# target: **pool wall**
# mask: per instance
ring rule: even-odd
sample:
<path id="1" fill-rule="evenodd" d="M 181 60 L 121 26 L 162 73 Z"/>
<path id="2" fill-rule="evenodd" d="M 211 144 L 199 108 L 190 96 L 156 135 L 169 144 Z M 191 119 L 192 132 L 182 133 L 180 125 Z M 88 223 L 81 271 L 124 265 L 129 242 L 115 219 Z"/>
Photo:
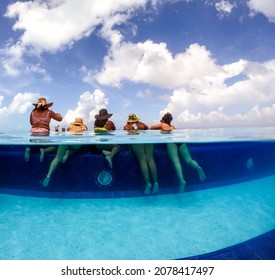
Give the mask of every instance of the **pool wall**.
<path id="1" fill-rule="evenodd" d="M 41 164 L 39 160 L 39 152 L 40 146 L 32 146 L 32 151 L 29 163 L 24 160 L 25 146 L 15 145 L 11 146 L 0 145 L 0 191 L 4 193 L 25 194 L 49 197 L 54 196 L 83 197 L 114 197 L 143 195 L 144 184 L 137 159 L 129 150 L 128 145 L 121 145 L 121 152 L 114 158 L 112 170 L 108 165 L 103 154 L 92 145 L 83 145 L 80 151 L 70 157 L 65 163 L 60 165 L 54 173 L 48 187 L 44 188 L 41 183 L 45 177 L 54 154 L 47 155 Z M 208 179 L 201 184 L 195 170 L 188 166 L 182 161 L 185 178 L 187 182 L 186 191 L 215 187 L 274 174 L 275 168 L 275 142 L 255 142 L 229 142 L 207 143 L 193 143 L 188 145 L 191 156 L 202 166 Z M 174 169 L 166 151 L 166 144 L 155 144 L 155 160 L 157 165 L 160 194 L 166 193 L 177 192 L 178 180 Z M 105 186 L 99 183 L 97 178 L 101 171 L 107 171 L 112 177 L 111 183 Z"/>

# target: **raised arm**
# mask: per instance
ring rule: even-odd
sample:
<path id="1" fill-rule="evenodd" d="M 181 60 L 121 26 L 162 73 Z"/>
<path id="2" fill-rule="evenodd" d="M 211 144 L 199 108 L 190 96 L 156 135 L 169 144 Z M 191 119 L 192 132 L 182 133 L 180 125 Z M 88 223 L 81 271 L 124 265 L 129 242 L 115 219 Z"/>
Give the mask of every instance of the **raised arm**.
<path id="1" fill-rule="evenodd" d="M 62 118 L 61 114 L 57 113 L 53 112 L 55 111 L 50 110 L 50 114 L 51 118 L 53 118 L 55 120 L 60 122 L 60 120 L 61 122 L 63 118 Z"/>
<path id="2" fill-rule="evenodd" d="M 158 130 L 162 129 L 162 124 L 160 123 L 158 124 L 153 125 L 149 128 L 152 130 Z"/>

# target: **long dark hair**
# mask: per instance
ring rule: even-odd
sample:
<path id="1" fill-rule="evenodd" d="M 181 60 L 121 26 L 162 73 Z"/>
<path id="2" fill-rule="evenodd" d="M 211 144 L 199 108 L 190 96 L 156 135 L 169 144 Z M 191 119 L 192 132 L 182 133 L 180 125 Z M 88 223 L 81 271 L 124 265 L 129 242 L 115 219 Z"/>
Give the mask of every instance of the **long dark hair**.
<path id="1" fill-rule="evenodd" d="M 167 113 L 162 117 L 161 121 L 162 123 L 166 123 L 166 124 L 170 125 L 170 124 L 173 119 L 173 117 L 171 113 Z"/>

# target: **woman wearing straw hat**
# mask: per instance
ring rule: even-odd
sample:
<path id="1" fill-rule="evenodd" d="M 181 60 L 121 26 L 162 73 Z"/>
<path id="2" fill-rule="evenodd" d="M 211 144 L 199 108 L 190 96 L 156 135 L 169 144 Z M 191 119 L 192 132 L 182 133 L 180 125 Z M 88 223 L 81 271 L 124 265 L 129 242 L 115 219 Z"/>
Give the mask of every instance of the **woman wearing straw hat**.
<path id="1" fill-rule="evenodd" d="M 46 187 L 49 185 L 53 172 L 55 171 L 61 162 L 64 163 L 66 162 L 69 156 L 77 152 L 81 147 L 81 145 L 59 145 L 56 149 L 56 154 L 50 165 L 48 172 L 45 178 L 42 183 L 43 186 Z M 86 125 L 81 117 L 77 117 L 74 122 L 72 122 L 67 130 L 73 133 L 77 133 L 78 135 L 88 130 Z M 43 159 L 41 160 L 43 154 L 43 158 L 46 153 L 48 153 L 53 150 L 56 146 L 53 147 L 49 147 L 45 149 L 40 149 L 40 161 L 44 160 Z"/>
<path id="2" fill-rule="evenodd" d="M 53 119 L 57 121 L 62 121 L 62 117 L 59 113 L 55 113 L 55 112 L 49 109 L 53 104 L 53 102 L 47 102 L 46 98 L 42 97 L 40 97 L 37 103 L 32 103 L 35 107 L 32 111 L 30 115 L 31 133 L 35 135 L 49 135 L 50 131 L 50 126 L 51 119 Z"/>
<path id="3" fill-rule="evenodd" d="M 56 113 L 48 108 L 53 105 L 53 102 L 47 102 L 46 98 L 44 97 L 40 97 L 37 103 L 32 103 L 35 107 L 32 111 L 30 115 L 31 133 L 32 136 L 48 136 L 50 133 L 50 123 L 52 119 L 56 120 L 57 121 L 62 121 L 62 116 L 58 113 Z M 25 151 L 25 155 L 24 157 L 26 161 L 29 161 L 30 153 L 30 147 L 27 147 Z"/>
<path id="4" fill-rule="evenodd" d="M 70 133 L 80 135 L 84 132 L 88 130 L 87 125 L 83 122 L 83 118 L 79 117 L 76 117 L 74 122 L 71 122 L 68 128 L 67 129 Z M 46 154 L 53 153 L 57 151 L 58 147 L 56 146 L 48 146 L 50 147 L 40 149 L 40 162 L 42 162 L 43 161 Z M 66 162 L 66 161 L 70 155 L 76 152 L 81 146 L 82 145 L 71 145 L 66 151 L 65 155 L 64 156 L 62 159 L 62 163 Z"/>
<path id="5" fill-rule="evenodd" d="M 150 194 L 152 186 L 150 179 L 150 173 L 153 181 L 153 188 L 152 192 L 155 193 L 159 190 L 157 179 L 157 170 L 153 155 L 154 151 L 154 144 L 131 144 L 130 146 L 132 150 L 136 156 L 139 162 L 140 167 L 145 183 L 145 187 L 144 194 Z M 141 122 L 139 118 L 134 114 L 130 114 L 128 117 L 127 123 L 124 127 L 124 130 L 131 132 L 141 130 L 148 130 L 149 128 L 145 123 Z"/>
<path id="6" fill-rule="evenodd" d="M 82 133 L 88 130 L 87 125 L 83 122 L 83 118 L 79 117 L 76 117 L 74 122 L 70 123 L 70 125 L 67 130 L 68 131 L 70 131 L 72 133 Z"/>

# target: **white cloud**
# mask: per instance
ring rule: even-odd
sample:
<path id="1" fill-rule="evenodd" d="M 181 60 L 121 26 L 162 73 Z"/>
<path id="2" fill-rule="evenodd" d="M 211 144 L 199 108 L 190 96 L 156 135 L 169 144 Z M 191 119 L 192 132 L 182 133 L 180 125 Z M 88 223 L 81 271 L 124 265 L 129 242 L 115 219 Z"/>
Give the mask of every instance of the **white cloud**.
<path id="1" fill-rule="evenodd" d="M 223 16 L 228 16 L 232 11 L 235 6 L 235 4 L 232 4 L 228 1 L 223 0 L 215 3 L 215 7 L 218 12 L 218 16 L 221 18 L 225 17 Z"/>
<path id="2" fill-rule="evenodd" d="M 4 98 L 3 96 L 0 96 L 0 117 L 3 118 L 7 118 L 11 115 L 16 115 L 20 114 L 20 115 L 24 114 L 29 111 L 30 111 L 31 107 L 33 107 L 32 103 L 36 98 L 37 100 L 38 94 L 36 93 L 30 92 L 26 92 L 22 93 L 20 92 L 15 95 L 12 100 L 8 105 L 1 107 L 3 102 Z"/>
<path id="3" fill-rule="evenodd" d="M 33 107 L 32 103 L 35 98 L 36 100 L 37 94 L 37 93 L 26 92 L 24 93 L 19 93 L 15 96 L 10 104 L 9 103 L 8 109 L 9 113 L 13 114 L 17 113 L 18 114 L 23 114 L 27 112 L 31 107 Z"/>
<path id="4" fill-rule="evenodd" d="M 3 122 L 4 117 L 5 119 L 8 113 L 8 108 L 7 107 L 3 107 L 1 108 L 0 109 L 0 117 Z M 3 130 L 4 126 L 2 126 L 0 132 Z"/>
<path id="5" fill-rule="evenodd" d="M 119 31 L 118 30 L 114 30 L 113 27 L 115 24 L 119 24 L 125 22 L 126 22 L 130 15 L 128 14 L 117 14 L 110 18 L 109 18 L 103 22 L 103 24 L 102 28 L 100 32 L 101 36 L 111 43 L 113 46 L 120 44 L 123 38 L 123 37 Z"/>
<path id="6" fill-rule="evenodd" d="M 89 84 L 93 85 L 95 81 L 94 76 L 94 72 L 90 70 L 88 70 L 86 66 L 82 65 L 84 66 L 81 66 L 80 70 L 79 70 L 83 77 L 82 76 L 82 81 Z"/>
<path id="7" fill-rule="evenodd" d="M 33 64 L 31 65 L 27 65 L 26 68 L 26 73 L 34 73 L 39 75 L 43 77 L 43 80 L 47 82 L 51 82 L 52 80 L 52 79 L 48 72 L 43 68 L 41 64 Z"/>
<path id="8" fill-rule="evenodd" d="M 169 1 L 157 0 L 92 0 L 52 0 L 40 1 L 36 1 L 28 1 L 24 2 L 18 1 L 8 6 L 5 16 L 16 20 L 13 26 L 14 31 L 20 31 L 21 35 L 14 44 L 8 44 L 6 48 L 6 55 L 3 56 L 2 61 L 3 66 L 7 74 L 13 76 L 18 76 L 20 72 L 19 68 L 25 63 L 23 58 L 27 53 L 30 57 L 33 55 L 37 57 L 44 52 L 50 52 L 54 53 L 68 47 L 72 47 L 75 42 L 90 35 L 98 25 L 101 28 L 99 34 L 104 38 L 110 42 L 112 46 L 119 45 L 123 38 L 121 33 L 112 27 L 126 22 L 133 14 L 136 9 L 145 7 L 150 1 L 155 8 L 159 4 L 166 3 Z M 179 1 L 179 0 L 169 0 L 171 3 Z M 130 28 L 135 32 L 135 25 Z M 13 54 L 15 47 L 18 52 Z M 180 0 L 189 2 L 190 0 Z"/>
<path id="9" fill-rule="evenodd" d="M 65 115 L 62 124 L 67 125 L 71 122 L 77 117 L 83 117 L 84 121 L 88 124 L 94 121 L 94 117 L 98 112 L 102 108 L 106 108 L 109 103 L 108 99 L 102 91 L 97 89 L 92 93 L 88 92 L 84 92 L 79 98 L 79 100 L 75 109 L 69 109 Z M 0 96 L 0 117 L 7 119 L 13 115 L 13 121 L 8 123 L 13 127 L 11 127 L 3 125 L 2 129 L 5 127 L 7 131 L 12 131 L 12 128 L 21 130 L 27 127 L 28 122 L 20 122 L 22 117 L 18 116 L 27 113 L 29 114 L 34 107 L 32 103 L 38 99 L 39 93 L 25 92 L 23 93 L 18 93 L 12 100 L 8 105 L 1 107 L 4 100 L 4 96 Z M 51 125 L 61 124 L 53 120 L 52 120 Z"/>
<path id="10" fill-rule="evenodd" d="M 172 53 L 167 49 L 167 45 L 164 43 L 157 44 L 149 40 L 142 43 L 135 44 L 131 43 L 124 43 L 119 46 L 116 46 L 111 50 L 109 55 L 105 58 L 105 62 L 102 71 L 96 75 L 97 81 L 104 85 L 110 85 L 120 87 L 123 80 L 129 80 L 138 83 L 149 83 L 155 86 L 166 88 L 178 88 L 191 83 L 196 78 L 206 78 L 215 75 L 222 70 L 211 57 L 211 53 L 204 48 L 206 47 L 196 44 L 192 44 L 184 53 L 180 53 L 173 57 Z"/>
<path id="11" fill-rule="evenodd" d="M 99 24 L 103 25 L 101 34 L 107 38 L 113 43 L 121 40 L 121 35 L 112 29 L 113 25 L 127 20 L 130 13 L 136 8 L 144 6 L 149 0 L 134 0 L 130 1 L 122 0 L 62 0 L 49 0 L 47 1 L 38 1 L 16 2 L 8 6 L 5 16 L 16 20 L 12 28 L 16 31 L 21 31 L 22 34 L 15 44 L 7 46 L 6 56 L 2 59 L 4 68 L 7 74 L 15 76 L 18 75 L 18 67 L 23 63 L 22 59 L 26 52 L 30 55 L 38 55 L 43 52 L 55 52 L 60 50 L 65 47 L 70 47 L 74 42 L 90 35 Z M 13 52 L 16 47 L 16 53 Z"/>
<path id="12" fill-rule="evenodd" d="M 275 106 L 275 84 L 272 82 L 275 78 L 275 59 L 264 63 L 254 63 L 241 61 L 236 64 L 223 67 L 229 69 L 234 68 L 239 70 L 230 72 L 236 74 L 241 70 L 242 74 L 245 75 L 243 80 L 237 82 L 229 86 L 224 85 L 219 88 L 210 86 L 206 83 L 200 85 L 200 89 L 194 91 L 190 88 L 175 89 L 167 106 L 161 113 L 162 114 L 167 111 L 173 112 L 178 126 L 191 127 L 236 126 L 271 125 L 275 116 L 274 112 Z M 266 104 L 272 104 L 271 107 L 266 107 Z"/>
<path id="13" fill-rule="evenodd" d="M 24 62 L 24 55 L 38 55 L 42 52 L 56 52 L 70 46 L 76 41 L 91 34 L 98 25 L 103 25 L 99 34 L 112 44 L 101 71 L 97 75 L 84 67 L 80 68 L 84 76 L 83 80 L 92 84 L 95 80 L 104 85 L 121 87 L 124 81 L 130 81 L 136 83 L 144 83 L 161 88 L 167 88 L 173 90 L 165 110 L 173 112 L 176 121 L 182 126 L 195 125 L 212 125 L 249 123 L 253 124 L 260 120 L 266 124 L 274 114 L 274 106 L 267 107 L 266 103 L 275 104 L 274 92 L 275 64 L 273 60 L 262 63 L 253 63 L 243 60 L 238 61 L 225 65 L 218 65 L 209 50 L 198 44 L 192 44 L 184 51 L 175 55 L 170 52 L 165 43 L 155 43 L 150 40 L 136 44 L 128 42 L 124 42 L 121 33 L 114 29 L 115 25 L 127 21 L 131 15 L 132 9 L 143 6 L 150 0 L 80 0 L 53 0 L 49 1 L 38 1 L 16 2 L 10 5 L 5 15 L 16 20 L 13 28 L 22 34 L 15 43 L 9 43 L 1 60 L 4 68 L 9 75 L 16 76 L 20 73 L 19 68 Z M 69 122 L 79 115 L 87 119 L 91 119 L 101 107 L 106 107 L 108 101 L 103 92 L 97 90 L 93 93 L 87 92 L 81 94 L 77 107 L 68 111 L 64 119 Z M 263 13 L 271 22 L 275 22 L 275 10 L 274 1 L 250 0 L 248 4 L 252 14 Z M 24 113 L 26 108 L 17 101 L 25 99 L 19 94 L 10 105 L 0 108 L 0 114 L 16 113 L 16 109 Z M 218 1 L 215 8 L 223 15 L 230 14 L 235 6 L 227 1 Z M 51 78 L 39 63 L 25 67 L 25 71 L 39 73 L 49 82 Z M 148 92 L 138 92 L 139 97 L 148 97 Z M 229 78 L 235 82 L 228 85 Z"/>
<path id="14" fill-rule="evenodd" d="M 3 99 L 4 101 L 4 96 L 0 96 L 0 108 L 2 104 Z"/>
<path id="15" fill-rule="evenodd" d="M 161 88 L 171 88 L 173 92 L 164 111 L 172 111 L 179 123 L 186 125 L 188 119 L 193 126 L 197 121 L 197 125 L 219 125 L 246 124 L 254 125 L 257 118 L 267 125 L 270 121 L 262 117 L 264 113 L 263 109 L 266 104 L 275 104 L 275 84 L 271 81 L 275 80 L 275 60 L 260 63 L 241 60 L 225 65 L 218 65 L 210 52 L 203 46 L 196 44 L 191 45 L 186 51 L 173 56 L 169 51 L 164 43 L 157 44 L 149 40 L 143 43 L 123 43 L 119 49 L 116 45 L 105 59 L 105 63 L 101 72 L 97 74 L 97 81 L 104 85 L 121 86 L 123 81 L 130 81 L 138 83 L 146 83 Z M 139 97 L 149 96 L 143 92 L 138 92 Z M 251 114 L 256 111 L 250 108 L 257 108 L 258 115 Z"/>
<path id="16" fill-rule="evenodd" d="M 137 97 L 144 99 L 150 99 L 154 98 L 154 95 L 152 91 L 147 89 L 148 90 L 142 91 L 138 91 L 137 93 Z"/>
<path id="17" fill-rule="evenodd" d="M 174 122 L 178 128 L 196 128 L 219 127 L 235 127 L 268 126 L 273 126 L 275 115 L 275 103 L 270 107 L 265 107 L 260 109 L 258 105 L 253 107 L 248 111 L 244 113 L 238 113 L 231 115 L 226 114 L 223 107 L 219 107 L 216 111 L 211 111 L 208 113 L 199 113 L 193 114 L 187 109 L 182 112 L 174 118 Z M 167 109 L 163 111 L 163 113 L 167 111 Z"/>
<path id="18" fill-rule="evenodd" d="M 17 42 L 16 44 L 9 46 L 8 46 L 3 50 L 1 52 L 2 53 L 2 58 L 1 63 L 3 68 L 8 76 L 17 77 L 21 74 L 24 73 L 28 74 L 29 73 L 34 73 L 38 74 L 42 76 L 44 80 L 48 82 L 51 81 L 51 78 L 47 71 L 44 69 L 40 63 L 34 64 L 26 64 L 23 58 L 23 55 L 26 50 L 26 48 L 20 43 L 22 42 Z"/>
<path id="19" fill-rule="evenodd" d="M 109 100 L 102 91 L 101 91 L 97 89 L 92 93 L 88 92 L 88 91 L 83 93 L 80 97 L 76 108 L 74 109 L 69 109 L 65 115 L 64 117 L 64 121 L 67 125 L 68 124 L 73 121 L 76 117 L 81 117 L 85 120 L 83 121 L 87 123 L 94 121 L 94 117 L 98 112 L 101 108 L 106 108 L 109 103 Z"/>
<path id="20" fill-rule="evenodd" d="M 275 23 L 275 5 L 274 0 L 249 0 L 247 4 L 250 9 L 251 13 L 251 16 L 253 16 L 258 13 L 262 13 L 263 14 L 267 17 L 270 22 Z"/>
<path id="21" fill-rule="evenodd" d="M 19 75 L 20 74 L 19 69 L 19 68 L 23 63 L 22 55 L 24 51 L 24 47 L 19 43 L 9 46 L 9 44 L 4 51 L 2 51 L 4 54 L 1 62 L 2 66 L 7 74 L 7 75 L 15 77 Z"/>

